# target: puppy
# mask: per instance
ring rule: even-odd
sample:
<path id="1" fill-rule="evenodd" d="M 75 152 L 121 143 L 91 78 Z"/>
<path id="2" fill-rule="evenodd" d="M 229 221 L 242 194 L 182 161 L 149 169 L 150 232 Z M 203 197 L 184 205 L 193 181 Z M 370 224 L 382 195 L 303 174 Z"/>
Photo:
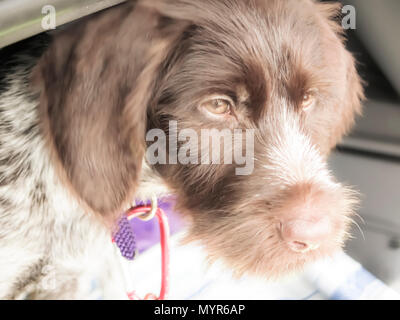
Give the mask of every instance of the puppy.
<path id="1" fill-rule="evenodd" d="M 343 245 L 357 200 L 352 191 L 336 181 L 327 168 L 326 159 L 330 151 L 353 124 L 355 115 L 360 113 L 363 91 L 353 57 L 344 47 L 341 27 L 334 20 L 341 8 L 336 4 L 323 4 L 308 0 L 148 0 L 129 2 L 81 20 L 54 34 L 49 42 L 37 36 L 17 52 L 11 47 L 2 50 L 0 92 L 0 298 L 85 298 L 87 280 L 96 276 L 106 298 L 121 298 L 110 237 L 110 232 L 116 220 L 133 199 L 172 194 L 176 197 L 176 210 L 190 221 L 188 240 L 199 241 L 207 248 L 210 260 L 221 259 L 238 275 L 248 272 L 266 278 L 273 278 L 299 269 L 307 262 L 332 253 Z M 246 145 L 243 137 L 234 138 L 232 148 L 243 153 L 253 149 L 251 172 L 237 174 L 242 165 L 236 158 L 230 163 L 194 161 L 171 161 L 173 135 L 189 130 L 200 136 L 203 129 L 251 131 L 253 144 Z M 152 129 L 165 132 L 166 162 L 151 163 L 146 155 L 153 142 L 145 138 Z M 221 153 L 222 142 L 207 148 L 192 139 L 186 143 L 204 156 Z M 171 135 L 170 124 L 176 124 L 176 133 Z M 175 147 L 183 146 L 183 141 L 179 140 Z"/>

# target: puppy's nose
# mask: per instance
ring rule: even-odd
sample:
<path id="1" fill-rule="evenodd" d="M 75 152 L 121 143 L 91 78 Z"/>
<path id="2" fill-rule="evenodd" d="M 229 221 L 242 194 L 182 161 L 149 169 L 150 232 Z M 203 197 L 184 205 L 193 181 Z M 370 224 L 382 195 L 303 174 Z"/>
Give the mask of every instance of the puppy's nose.
<path id="1" fill-rule="evenodd" d="M 286 244 L 292 251 L 297 252 L 303 253 L 308 251 L 317 249 L 331 233 L 331 224 L 328 218 L 323 218 L 316 221 L 297 219 L 292 220 L 285 222 L 281 222 L 279 230 L 281 237 Z"/>

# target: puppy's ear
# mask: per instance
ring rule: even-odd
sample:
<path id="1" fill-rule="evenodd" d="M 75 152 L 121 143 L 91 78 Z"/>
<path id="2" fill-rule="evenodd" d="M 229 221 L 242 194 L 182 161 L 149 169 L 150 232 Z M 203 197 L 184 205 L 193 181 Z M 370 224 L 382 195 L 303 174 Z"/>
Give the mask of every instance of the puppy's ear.
<path id="1" fill-rule="evenodd" d="M 360 77 L 356 69 L 356 63 L 355 59 L 350 52 L 345 51 L 345 61 L 347 73 L 346 74 L 346 79 L 345 94 L 343 102 L 342 114 L 343 120 L 342 134 L 346 134 L 351 128 L 354 124 L 356 114 L 357 115 L 361 115 L 362 111 L 362 101 L 365 99 L 363 86 L 364 82 Z"/>
<path id="2" fill-rule="evenodd" d="M 71 188 L 74 194 L 92 210 L 108 217 L 116 217 L 123 207 L 133 200 L 135 190 L 139 177 L 145 149 L 146 109 L 150 102 L 161 64 L 170 50 L 180 31 L 178 24 L 160 28 L 159 15 L 154 11 L 144 8 L 139 8 L 130 3 L 106 11 L 81 21 L 71 28 L 56 35 L 53 42 L 41 59 L 33 72 L 33 84 L 40 92 L 40 120 L 58 165 L 58 171 Z"/>
<path id="3" fill-rule="evenodd" d="M 335 109 L 336 114 L 335 119 L 331 124 L 335 129 L 331 136 L 331 149 L 340 141 L 344 134 L 347 134 L 354 124 L 356 116 L 361 114 L 362 110 L 362 101 L 365 99 L 363 86 L 364 82 L 360 77 L 356 68 L 356 61 L 352 54 L 345 48 L 345 31 L 341 24 L 341 12 L 342 4 L 336 3 L 314 3 L 328 30 L 324 30 L 324 41 L 326 41 L 327 53 L 331 60 L 336 72 L 340 73 L 343 79 L 338 87 L 338 91 L 337 95 L 338 101 L 338 105 Z"/>

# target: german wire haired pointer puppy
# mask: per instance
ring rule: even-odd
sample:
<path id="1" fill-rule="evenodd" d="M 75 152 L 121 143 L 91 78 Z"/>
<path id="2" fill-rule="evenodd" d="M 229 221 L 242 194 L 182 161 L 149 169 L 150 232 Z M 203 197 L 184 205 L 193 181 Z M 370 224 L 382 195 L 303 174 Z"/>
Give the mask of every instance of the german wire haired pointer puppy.
<path id="1" fill-rule="evenodd" d="M 352 191 L 335 180 L 326 166 L 326 156 L 353 124 L 355 115 L 360 113 L 363 92 L 353 56 L 344 48 L 342 30 L 337 21 L 340 5 L 306 0 L 146 0 L 131 1 L 80 20 L 48 37 L 43 35 L 1 50 L 0 107 L 0 298 L 83 298 L 88 277 L 98 276 L 105 298 L 120 298 L 117 288 L 121 282 L 115 271 L 110 232 L 117 218 L 133 200 L 173 194 L 176 198 L 176 208 L 189 222 L 188 239 L 202 242 L 212 262 L 218 258 L 239 275 L 247 272 L 266 278 L 273 278 L 298 269 L 308 262 L 332 253 L 344 244 L 357 200 Z M 177 130 L 190 129 L 199 135 L 202 129 L 252 130 L 254 137 L 253 171 L 248 174 L 237 174 L 238 163 L 149 163 L 145 155 L 150 143 L 145 136 L 152 129 L 160 129 L 167 134 L 171 121 L 177 124 Z M 188 144 L 208 155 L 215 146 L 205 149 L 191 139 Z M 51 290 L 42 285 L 48 277 L 49 269 L 56 284 Z M 234 138 L 234 147 L 246 153 L 244 142 Z"/>

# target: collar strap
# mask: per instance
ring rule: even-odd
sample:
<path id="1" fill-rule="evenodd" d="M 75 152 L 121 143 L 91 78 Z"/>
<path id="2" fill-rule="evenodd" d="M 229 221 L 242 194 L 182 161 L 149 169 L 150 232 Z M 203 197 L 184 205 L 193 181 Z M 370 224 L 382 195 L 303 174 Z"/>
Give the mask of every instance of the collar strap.
<path id="1" fill-rule="evenodd" d="M 113 241 L 119 249 L 122 255 L 130 260 L 134 258 L 136 250 L 136 244 L 132 228 L 129 221 L 135 218 L 140 218 L 145 221 L 150 221 L 153 217 L 157 217 L 160 233 L 161 255 L 161 289 L 158 297 L 153 294 L 147 294 L 144 299 L 147 300 L 165 300 L 169 290 L 169 267 L 170 235 L 168 222 L 166 214 L 161 208 L 157 207 L 157 202 L 152 200 L 152 205 L 141 205 L 133 207 L 126 212 L 124 214 L 118 224 L 119 229 L 113 236 Z M 132 300 L 140 300 L 135 291 L 127 290 L 128 298 Z M 125 274 L 129 274 L 129 269 Z M 128 252 L 124 254 L 125 250 Z"/>

